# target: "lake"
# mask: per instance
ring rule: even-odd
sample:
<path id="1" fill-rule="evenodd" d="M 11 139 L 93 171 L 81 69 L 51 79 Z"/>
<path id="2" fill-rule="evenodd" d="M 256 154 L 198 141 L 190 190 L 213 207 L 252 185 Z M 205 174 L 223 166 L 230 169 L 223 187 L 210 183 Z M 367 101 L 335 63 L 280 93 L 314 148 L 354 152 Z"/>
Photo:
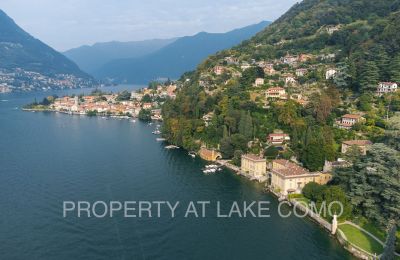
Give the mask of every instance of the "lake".
<path id="1" fill-rule="evenodd" d="M 201 170 L 206 163 L 199 159 L 192 159 L 184 150 L 166 150 L 152 133 L 154 126 L 137 121 L 110 119 L 53 113 L 25 112 L 20 110 L 20 106 L 54 93 L 60 96 L 69 93 L 91 93 L 87 90 L 80 90 L 6 94 L 0 95 L 0 204 L 1 208 L 0 223 L 1 259 L 351 259 L 350 255 L 325 231 L 309 220 L 295 217 L 280 218 L 277 211 L 278 203 L 275 198 L 262 192 L 262 185 L 250 181 L 227 170 L 214 175 L 204 175 Z M 164 209 L 160 217 L 124 218 L 122 214 L 111 217 L 98 218 L 78 217 L 72 213 L 63 218 L 63 201 L 172 201 L 186 205 L 191 201 L 211 201 L 214 206 L 218 200 L 226 211 L 233 202 L 270 201 L 270 218 L 239 217 L 219 218 L 213 213 L 207 214 L 205 218 L 184 217 L 185 208 L 178 208 L 173 219 Z M 127 88 L 127 85 L 104 89 L 116 91 Z M 128 86 L 132 90 L 138 86 Z"/>

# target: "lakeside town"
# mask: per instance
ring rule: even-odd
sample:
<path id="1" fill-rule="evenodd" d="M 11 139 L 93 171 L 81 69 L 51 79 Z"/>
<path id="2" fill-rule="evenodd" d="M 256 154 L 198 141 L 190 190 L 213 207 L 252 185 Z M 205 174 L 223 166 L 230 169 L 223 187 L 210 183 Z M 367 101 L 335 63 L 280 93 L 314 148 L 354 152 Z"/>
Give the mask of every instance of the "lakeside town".
<path id="1" fill-rule="evenodd" d="M 157 85 L 153 88 L 143 88 L 132 92 L 124 91 L 117 93 L 108 93 L 97 89 L 88 95 L 76 95 L 60 97 L 50 96 L 45 98 L 40 102 L 35 102 L 24 107 L 25 110 L 42 111 L 51 111 L 71 114 L 75 114 L 93 116 L 109 116 L 129 118 L 139 118 L 146 121 L 153 120 L 162 121 L 161 107 L 166 98 L 172 99 L 175 98 L 176 85 L 172 83 L 165 85 Z"/>
<path id="2" fill-rule="evenodd" d="M 70 89 L 91 87 L 97 84 L 94 79 L 86 78 L 81 78 L 75 75 L 71 74 L 67 74 L 45 75 L 41 73 L 33 71 L 28 71 L 22 68 L 16 68 L 14 69 L 0 69 L 0 93 L 19 92 L 24 92 L 36 90 L 46 91 L 47 90 L 55 90 Z"/>

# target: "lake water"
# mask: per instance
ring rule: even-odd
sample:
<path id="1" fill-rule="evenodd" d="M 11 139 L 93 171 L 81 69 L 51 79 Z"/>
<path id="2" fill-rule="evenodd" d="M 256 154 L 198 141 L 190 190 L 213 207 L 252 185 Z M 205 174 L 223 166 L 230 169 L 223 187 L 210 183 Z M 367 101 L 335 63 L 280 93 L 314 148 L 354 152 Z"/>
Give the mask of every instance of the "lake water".
<path id="1" fill-rule="evenodd" d="M 213 176 L 206 176 L 200 171 L 205 162 L 190 157 L 183 150 L 166 150 L 151 132 L 155 127 L 139 122 L 134 123 L 127 120 L 107 120 L 97 117 L 74 116 L 54 113 L 40 113 L 24 112 L 19 109 L 22 105 L 32 102 L 36 96 L 38 101 L 51 92 L 38 92 L 25 94 L 0 94 L 0 259 L 350 259 L 349 254 L 326 232 L 309 220 L 294 217 L 282 218 L 278 216 L 276 199 L 262 192 L 262 186 L 235 175 L 227 170 Z M 177 209 L 175 218 L 171 218 L 164 209 L 160 218 L 124 218 L 121 213 L 113 217 L 97 218 L 78 217 L 72 214 L 63 219 L 63 201 L 92 201 L 180 201 L 183 207 Z M 213 206 L 219 200 L 226 214 L 233 201 L 270 201 L 270 218 L 217 218 L 213 207 L 206 218 L 184 217 L 188 201 L 211 201 Z M 88 90 L 53 92 L 60 96 L 66 93 L 90 92 Z M 127 87 L 123 86 L 112 88 L 115 92 Z"/>

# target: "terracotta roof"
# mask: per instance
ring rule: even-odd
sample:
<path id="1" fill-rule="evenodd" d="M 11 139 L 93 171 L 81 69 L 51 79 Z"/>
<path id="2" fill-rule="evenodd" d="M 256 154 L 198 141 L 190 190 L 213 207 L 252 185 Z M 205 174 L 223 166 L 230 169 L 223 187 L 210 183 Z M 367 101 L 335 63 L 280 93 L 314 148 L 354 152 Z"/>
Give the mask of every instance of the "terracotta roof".
<path id="1" fill-rule="evenodd" d="M 277 136 L 288 136 L 288 134 L 282 133 L 272 133 L 268 135 L 272 137 Z"/>
<path id="2" fill-rule="evenodd" d="M 349 140 L 347 141 L 343 141 L 343 144 L 350 145 L 350 146 L 353 145 L 363 146 L 368 145 L 372 145 L 372 142 L 369 140 Z"/>
<path id="3" fill-rule="evenodd" d="M 266 161 L 266 159 L 262 158 L 257 155 L 253 154 L 245 154 L 243 155 L 242 156 L 242 157 L 253 161 Z"/>
<path id="4" fill-rule="evenodd" d="M 353 114 L 345 114 L 347 115 L 343 115 L 342 118 L 350 118 L 357 119 L 361 117 L 361 115 Z"/>
<path id="5" fill-rule="evenodd" d="M 267 89 L 268 92 L 276 91 L 280 91 L 284 90 L 284 88 L 278 87 L 275 87 Z"/>
<path id="6" fill-rule="evenodd" d="M 286 177 L 293 177 L 305 175 L 315 175 L 306 169 L 298 165 L 287 160 L 281 159 L 277 159 L 272 162 L 275 163 L 282 165 L 280 166 L 284 166 L 281 168 L 273 168 L 272 170 L 277 173 Z"/>

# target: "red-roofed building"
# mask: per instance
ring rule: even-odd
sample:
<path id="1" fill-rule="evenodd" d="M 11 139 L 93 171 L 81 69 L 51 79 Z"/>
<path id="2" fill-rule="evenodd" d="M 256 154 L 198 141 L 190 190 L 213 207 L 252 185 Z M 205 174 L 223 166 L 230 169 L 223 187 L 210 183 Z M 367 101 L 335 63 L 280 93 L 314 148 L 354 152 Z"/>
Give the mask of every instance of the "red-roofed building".
<path id="1" fill-rule="evenodd" d="M 318 182 L 321 173 L 314 173 L 310 172 L 306 169 L 294 163 L 287 160 L 281 159 L 276 160 L 272 161 L 270 173 L 271 175 L 271 186 L 275 191 L 285 195 L 292 193 L 301 193 L 302 189 L 307 183 L 312 182 Z"/>
<path id="2" fill-rule="evenodd" d="M 357 123 L 363 122 L 365 120 L 361 115 L 355 114 L 347 114 L 343 116 L 342 115 L 341 119 L 337 124 L 340 128 L 347 129 L 349 129 Z"/>
<path id="3" fill-rule="evenodd" d="M 347 152 L 350 147 L 355 146 L 359 148 L 361 153 L 361 154 L 366 155 L 366 153 L 370 145 L 371 147 L 372 143 L 372 142 L 368 140 L 350 140 L 346 141 L 343 141 L 341 149 L 341 151 L 344 155 Z"/>
<path id="4" fill-rule="evenodd" d="M 398 88 L 398 87 L 397 83 L 391 82 L 380 82 L 378 85 L 377 90 L 377 94 L 380 96 L 384 94 L 389 93 L 396 92 Z"/>
<path id="5" fill-rule="evenodd" d="M 271 98 L 286 99 L 287 97 L 285 89 L 280 87 L 273 87 L 266 90 L 266 98 Z"/>

